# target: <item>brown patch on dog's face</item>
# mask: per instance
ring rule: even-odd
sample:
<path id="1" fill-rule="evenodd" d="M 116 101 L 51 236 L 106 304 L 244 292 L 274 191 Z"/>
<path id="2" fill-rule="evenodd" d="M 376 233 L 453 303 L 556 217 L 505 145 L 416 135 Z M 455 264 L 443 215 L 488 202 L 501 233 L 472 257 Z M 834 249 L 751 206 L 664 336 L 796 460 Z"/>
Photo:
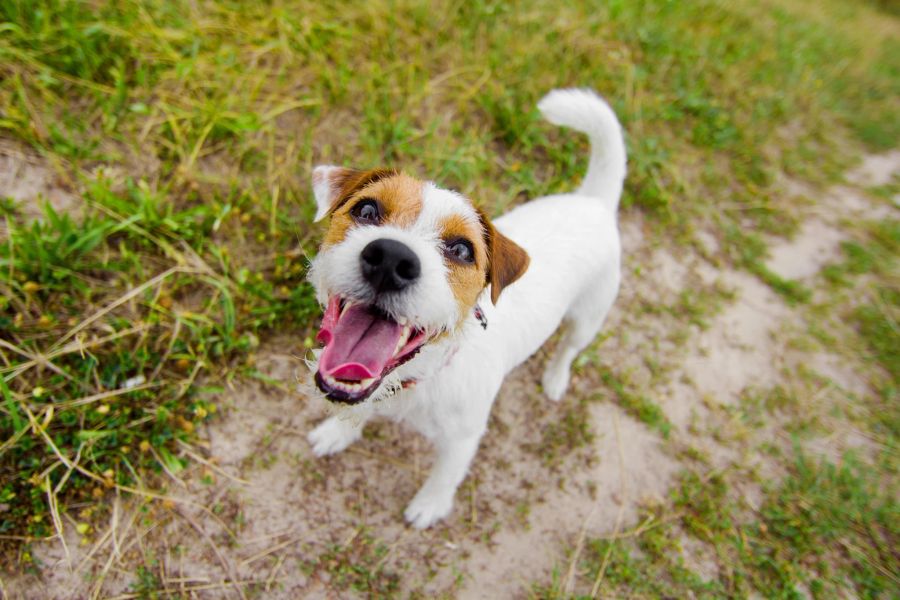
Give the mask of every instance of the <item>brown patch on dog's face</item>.
<path id="1" fill-rule="evenodd" d="M 488 265 L 487 247 L 483 230 L 480 222 L 475 222 L 460 215 L 455 215 L 445 219 L 441 225 L 441 238 L 445 246 L 465 240 L 471 244 L 473 251 L 474 263 L 466 263 L 455 260 L 449 257 L 445 259 L 448 269 L 448 280 L 458 306 L 461 321 L 468 317 L 477 301 L 486 284 Z"/>
<path id="2" fill-rule="evenodd" d="M 422 183 L 410 176 L 392 171 L 376 170 L 383 175 L 374 179 L 361 176 L 350 182 L 342 188 L 341 195 L 331 213 L 331 222 L 323 240 L 324 247 L 340 243 L 356 223 L 351 213 L 357 203 L 365 199 L 372 199 L 378 204 L 381 217 L 380 224 L 388 224 L 403 228 L 412 224 L 420 213 L 422 206 Z"/>

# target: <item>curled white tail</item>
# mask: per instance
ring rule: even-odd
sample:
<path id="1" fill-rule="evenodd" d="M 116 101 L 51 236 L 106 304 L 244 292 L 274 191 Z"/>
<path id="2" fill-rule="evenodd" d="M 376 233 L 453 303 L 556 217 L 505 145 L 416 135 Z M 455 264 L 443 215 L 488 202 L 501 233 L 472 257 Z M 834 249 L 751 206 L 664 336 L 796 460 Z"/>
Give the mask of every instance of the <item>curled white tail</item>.
<path id="1" fill-rule="evenodd" d="M 591 154 L 587 173 L 578 190 L 579 194 L 598 197 L 612 210 L 616 210 L 622 190 L 626 171 L 626 151 L 622 128 L 615 114 L 609 105 L 593 91 L 585 89 L 563 89 L 551 91 L 538 104 L 539 109 L 547 120 L 554 124 L 571 128 L 589 135 L 591 146 Z"/>

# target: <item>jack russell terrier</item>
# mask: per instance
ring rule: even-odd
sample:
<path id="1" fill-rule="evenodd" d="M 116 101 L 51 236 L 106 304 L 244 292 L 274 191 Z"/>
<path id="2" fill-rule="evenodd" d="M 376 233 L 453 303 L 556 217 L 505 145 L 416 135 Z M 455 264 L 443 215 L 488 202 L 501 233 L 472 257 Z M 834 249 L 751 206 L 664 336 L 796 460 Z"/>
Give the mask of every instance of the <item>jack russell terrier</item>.
<path id="1" fill-rule="evenodd" d="M 616 214 L 626 172 L 626 152 L 622 129 L 612 109 L 591 90 L 552 90 L 537 106 L 550 122 L 586 133 L 592 145 L 588 171 L 577 192 L 546 197 L 525 203 L 493 222 L 464 196 L 393 170 L 356 170 L 333 166 L 317 166 L 312 173 L 318 221 L 330 215 L 330 225 L 308 275 L 325 310 L 317 340 L 325 345 L 311 366 L 318 389 L 332 402 L 347 407 L 318 425 L 308 436 L 317 457 L 338 453 L 360 438 L 364 425 L 371 417 L 386 417 L 412 426 L 431 441 L 438 452 L 430 475 L 406 509 L 405 518 L 418 529 L 427 527 L 450 514 L 456 489 L 463 480 L 485 432 L 492 405 L 506 374 L 535 353 L 564 321 L 564 332 L 542 376 L 543 392 L 552 400 L 560 400 L 569 385 L 571 361 L 594 339 L 617 295 L 620 279 L 620 245 Z"/>

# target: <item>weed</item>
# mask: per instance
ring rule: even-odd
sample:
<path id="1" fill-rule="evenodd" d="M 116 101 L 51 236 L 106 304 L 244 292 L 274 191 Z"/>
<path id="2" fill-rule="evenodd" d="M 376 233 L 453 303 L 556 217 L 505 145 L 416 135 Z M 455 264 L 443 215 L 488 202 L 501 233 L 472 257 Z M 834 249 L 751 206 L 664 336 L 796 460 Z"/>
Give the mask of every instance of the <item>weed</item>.
<path id="1" fill-rule="evenodd" d="M 664 437 L 668 437 L 671 429 L 671 425 L 660 407 L 650 399 L 645 396 L 631 390 L 628 381 L 621 379 L 608 370 L 603 370 L 600 375 L 603 384 L 614 392 L 618 403 L 625 411 L 637 419 L 660 432 Z"/>
<path id="2" fill-rule="evenodd" d="M 159 592 L 163 587 L 159 574 L 151 567 L 143 565 L 139 565 L 136 571 L 136 581 L 131 585 L 131 589 L 141 600 L 157 600 L 160 596 Z"/>
<path id="3" fill-rule="evenodd" d="M 350 542 L 344 545 L 331 545 L 314 559 L 304 562 L 301 567 L 304 572 L 310 575 L 319 571 L 327 572 L 331 577 L 331 586 L 339 590 L 351 589 L 374 598 L 392 598 L 399 588 L 399 577 L 383 567 L 383 559 L 387 552 L 387 547 L 379 543 L 370 532 L 364 530 Z"/>
<path id="4" fill-rule="evenodd" d="M 860 298 L 847 316 L 857 329 L 867 351 L 877 363 L 881 365 L 890 378 L 890 388 L 896 388 L 900 379 L 900 359 L 896 350 L 900 341 L 897 306 L 900 302 L 900 289 L 894 276 L 900 255 L 900 222 L 894 218 L 860 224 L 857 234 L 860 238 L 842 243 L 844 259 L 823 269 L 823 277 L 835 288 L 850 288 Z"/>
<path id="5" fill-rule="evenodd" d="M 862 597 L 874 598 L 890 592 L 895 582 L 892 548 L 898 537 L 896 489 L 882 489 L 878 471 L 848 453 L 839 464 L 812 461 L 798 452 L 788 476 L 781 484 L 772 486 L 758 512 L 748 512 L 742 504 L 729 497 L 734 473 L 712 473 L 704 477 L 685 472 L 673 492 L 671 514 L 658 507 L 646 514 L 635 536 L 621 540 L 593 539 L 588 541 L 581 572 L 586 575 L 578 587 L 585 590 L 598 585 L 602 595 L 635 594 L 641 597 L 741 597 L 757 594 L 767 597 L 801 597 L 799 589 L 807 589 L 817 597 L 833 597 L 850 590 Z M 692 538 L 714 563 L 719 578 L 708 580 L 701 578 L 685 559 L 685 543 Z M 542 597 L 560 597 L 557 586 L 539 588 Z"/>
<path id="6" fill-rule="evenodd" d="M 543 429 L 541 441 L 529 448 L 549 467 L 559 467 L 565 458 L 578 449 L 589 446 L 594 439 L 594 435 L 590 427 L 590 418 L 588 412 L 588 404 L 586 400 L 580 398 L 574 405 L 569 404 L 560 418 L 549 424 Z"/>

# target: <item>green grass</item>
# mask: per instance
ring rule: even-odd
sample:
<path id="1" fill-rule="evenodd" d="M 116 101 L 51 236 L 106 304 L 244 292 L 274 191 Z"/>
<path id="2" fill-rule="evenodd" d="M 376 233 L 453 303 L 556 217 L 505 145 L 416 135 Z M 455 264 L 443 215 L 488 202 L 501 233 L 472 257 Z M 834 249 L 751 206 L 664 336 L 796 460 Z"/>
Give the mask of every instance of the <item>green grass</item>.
<path id="1" fill-rule="evenodd" d="M 754 592 L 766 598 L 801 598 L 805 589 L 816 598 L 834 598 L 848 593 L 861 598 L 889 597 L 897 591 L 897 565 L 894 550 L 900 534 L 896 482 L 885 487 L 879 467 L 863 463 L 848 453 L 838 464 L 812 460 L 798 452 L 784 481 L 769 486 L 757 511 L 729 494 L 738 473 L 712 473 L 703 477 L 686 471 L 673 491 L 669 508 L 655 507 L 647 513 L 639 526 L 622 539 L 588 539 L 578 572 L 583 574 L 575 588 L 585 593 L 595 587 L 602 597 L 694 597 L 701 598 L 746 597 Z M 686 542 L 692 538 L 691 548 L 704 547 L 715 578 L 703 578 L 685 555 Z M 535 597 L 562 598 L 558 583 L 534 588 Z"/>
<path id="2" fill-rule="evenodd" d="M 896 276 L 900 255 L 900 221 L 891 217 L 877 221 L 858 223 L 856 229 L 856 239 L 842 243 L 843 259 L 823 269 L 822 276 L 836 295 L 844 295 L 852 299 L 839 315 L 852 325 L 858 335 L 858 342 L 853 349 L 872 363 L 880 366 L 883 376 L 873 378 L 873 384 L 880 391 L 881 403 L 872 413 L 874 430 L 896 437 L 900 429 L 900 411 L 897 404 L 897 396 L 900 389 L 900 321 L 900 284 Z"/>
<path id="3" fill-rule="evenodd" d="M 690 242 L 695 228 L 709 226 L 721 244 L 716 260 L 752 272 L 792 302 L 807 303 L 811 291 L 764 268 L 766 235 L 790 235 L 799 223 L 772 190 L 779 172 L 822 183 L 836 178 L 862 144 L 873 150 L 894 147 L 900 134 L 895 101 L 900 89 L 900 59 L 892 4 L 878 1 L 740 0 L 569 2 L 373 2 L 341 6 L 292 0 L 258 3 L 234 2 L 0 0 L 0 135 L 21 141 L 45 159 L 64 186 L 77 191 L 84 209 L 68 216 L 47 208 L 43 220 L 33 224 L 12 201 L 0 198 L 0 220 L 8 231 L 0 244 L 0 500 L 0 542 L 9 548 L 54 533 L 52 507 L 91 505 L 109 489 L 161 484 L 154 474 L 183 467 L 179 447 L 214 410 L 217 386 L 225 379 L 253 373 L 253 352 L 276 331 L 302 343 L 318 313 L 305 277 L 306 255 L 316 247 L 308 175 L 311 164 L 329 162 L 365 167 L 390 163 L 460 190 L 496 213 L 539 194 L 570 189 L 585 167 L 587 141 L 542 123 L 533 105 L 550 88 L 574 85 L 593 87 L 609 98 L 628 130 L 629 171 L 622 210 L 644 213 L 654 243 Z M 896 379 L 896 289 L 882 286 L 850 316 L 874 358 Z M 603 381 L 626 410 L 665 436 L 671 428 L 659 406 L 607 372 Z M 542 441 L 549 457 L 591 439 L 574 412 Z M 879 268 L 879 256 L 862 244 L 834 274 L 835 281 Z M 688 295 L 679 299 L 684 319 L 702 326 L 723 294 L 712 299 Z M 391 583 L 347 572 L 346 584 L 372 590 Z"/>
<path id="4" fill-rule="evenodd" d="M 199 384 L 211 370 L 223 367 L 249 373 L 248 356 L 274 326 L 294 325 L 300 333 L 317 310 L 301 264 L 293 262 L 289 246 L 256 263 L 254 270 L 233 264 L 228 245 L 214 240 L 213 230 L 224 212 L 221 206 L 185 206 L 177 211 L 146 187 L 129 184 L 115 192 L 100 181 L 92 183 L 85 197 L 87 208 L 79 223 L 46 207 L 44 220 L 27 224 L 15 211 L 7 215 L 8 239 L 0 248 L 0 268 L 6 277 L 0 286 L 9 292 L 0 305 L 4 364 L 0 368 L 5 409 L 0 418 L 4 433 L 2 451 L 3 497 L 13 508 L 0 514 L 0 533 L 45 537 L 53 533 L 46 503 L 49 492 L 66 502 L 88 501 L 115 485 L 134 487 L 145 470 L 181 470 L 177 440 L 190 440 L 197 425 L 213 412 L 212 396 Z M 218 228 L 235 236 L 245 226 L 234 217 Z"/>
<path id="5" fill-rule="evenodd" d="M 541 441 L 529 446 L 529 450 L 533 452 L 540 457 L 545 466 L 553 468 L 559 468 L 564 459 L 578 449 L 590 446 L 594 439 L 594 433 L 591 431 L 587 400 L 579 399 L 564 407 L 562 415 L 542 429 Z"/>
<path id="6" fill-rule="evenodd" d="M 640 393 L 633 390 L 633 387 L 626 378 L 621 378 L 608 369 L 600 372 L 600 378 L 606 390 L 615 394 L 615 400 L 627 413 L 660 433 L 663 437 L 668 438 L 671 428 L 671 424 L 658 404 L 651 399 Z"/>
<path id="7" fill-rule="evenodd" d="M 327 573 L 333 580 L 332 584 L 339 589 L 350 589 L 372 598 L 393 598 L 398 591 L 400 581 L 398 575 L 383 567 L 383 561 L 389 549 L 382 544 L 367 530 L 363 530 L 353 543 L 331 545 L 322 551 L 316 553 L 316 558 L 302 563 L 300 567 L 307 576 L 313 576 L 320 571 Z"/>

